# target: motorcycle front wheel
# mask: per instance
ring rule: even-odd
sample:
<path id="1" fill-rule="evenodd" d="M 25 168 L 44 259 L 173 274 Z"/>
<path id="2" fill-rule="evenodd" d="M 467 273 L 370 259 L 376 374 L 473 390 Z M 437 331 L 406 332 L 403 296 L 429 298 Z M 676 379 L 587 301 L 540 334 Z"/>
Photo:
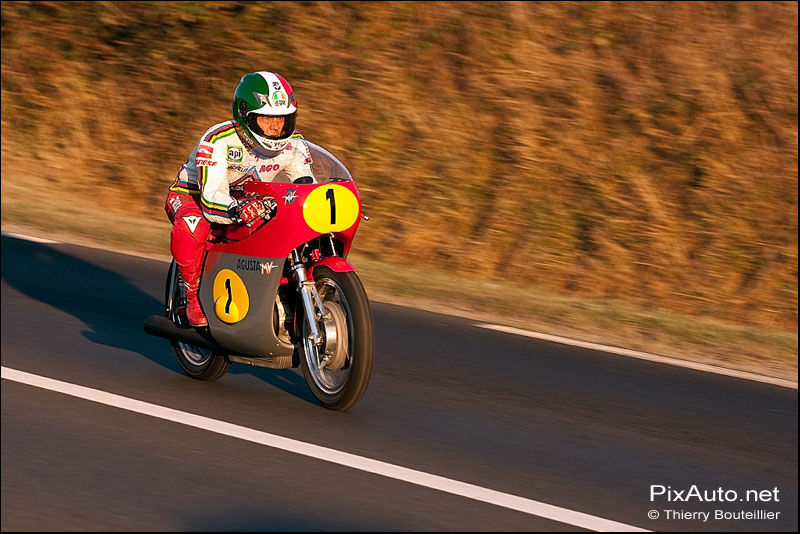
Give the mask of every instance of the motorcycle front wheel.
<path id="1" fill-rule="evenodd" d="M 187 375 L 198 380 L 214 381 L 220 378 L 228 371 L 230 364 L 225 355 L 200 347 L 180 342 L 171 342 L 174 351 L 179 364 Z M 166 317 L 180 327 L 189 327 L 187 318 L 179 312 L 179 308 L 185 305 L 185 293 L 182 280 L 175 261 L 170 263 L 165 292 L 165 307 Z"/>
<path id="2" fill-rule="evenodd" d="M 315 284 L 328 317 L 317 322 L 324 339 L 318 347 L 309 338 L 308 317 L 303 317 L 302 338 L 300 356 L 302 372 L 309 388 L 320 403 L 327 408 L 343 411 L 352 407 L 365 393 L 371 375 L 374 356 L 374 329 L 371 308 L 364 288 L 355 272 L 336 272 L 321 265 L 314 270 Z"/>

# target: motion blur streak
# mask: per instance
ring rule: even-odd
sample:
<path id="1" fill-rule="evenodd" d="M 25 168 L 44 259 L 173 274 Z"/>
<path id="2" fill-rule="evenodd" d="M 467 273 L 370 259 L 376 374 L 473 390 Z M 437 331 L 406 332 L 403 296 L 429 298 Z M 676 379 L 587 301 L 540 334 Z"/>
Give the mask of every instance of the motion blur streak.
<path id="1" fill-rule="evenodd" d="M 192 414 L 101 391 L 56 380 L 8 368 L 2 366 L 2 378 L 99 403 L 182 424 L 345 466 L 476 500 L 587 529 L 597 531 L 636 532 L 649 532 L 644 529 L 528 499 L 363 457 Z"/>

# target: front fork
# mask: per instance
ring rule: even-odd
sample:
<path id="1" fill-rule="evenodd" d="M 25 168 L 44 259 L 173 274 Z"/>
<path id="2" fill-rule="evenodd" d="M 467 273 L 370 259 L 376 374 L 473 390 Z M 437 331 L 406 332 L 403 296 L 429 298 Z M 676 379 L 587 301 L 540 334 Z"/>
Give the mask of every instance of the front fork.
<path id="1" fill-rule="evenodd" d="M 319 321 L 329 319 L 328 314 L 324 307 L 320 296 L 317 290 L 315 283 L 307 278 L 305 266 L 297 250 L 292 251 L 292 266 L 298 281 L 298 291 L 300 294 L 309 327 L 309 333 L 308 340 L 319 349 L 324 340 L 319 328 Z"/>

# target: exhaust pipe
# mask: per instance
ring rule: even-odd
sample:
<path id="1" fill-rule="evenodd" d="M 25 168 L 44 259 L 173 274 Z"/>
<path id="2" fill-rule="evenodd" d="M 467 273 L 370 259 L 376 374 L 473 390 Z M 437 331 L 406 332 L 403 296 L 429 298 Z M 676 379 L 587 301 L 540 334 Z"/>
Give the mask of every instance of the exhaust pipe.
<path id="1" fill-rule="evenodd" d="M 143 328 L 146 333 L 156 336 L 168 339 L 174 342 L 180 342 L 201 347 L 207 349 L 215 351 L 223 351 L 206 329 L 201 331 L 191 327 L 187 328 L 181 328 L 175 325 L 172 321 L 165 317 L 157 315 L 150 315 L 145 320 L 143 324 Z"/>

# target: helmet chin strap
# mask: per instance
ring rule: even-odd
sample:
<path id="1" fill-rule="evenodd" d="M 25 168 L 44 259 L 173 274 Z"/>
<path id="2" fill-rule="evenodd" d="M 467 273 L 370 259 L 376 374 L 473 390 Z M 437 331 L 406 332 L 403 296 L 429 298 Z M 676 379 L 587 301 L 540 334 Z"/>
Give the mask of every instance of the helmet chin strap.
<path id="1" fill-rule="evenodd" d="M 274 155 L 281 152 L 286 146 L 291 138 L 288 137 L 281 140 L 275 140 L 266 138 L 263 136 L 258 136 L 258 145 L 262 153 L 271 153 Z"/>

